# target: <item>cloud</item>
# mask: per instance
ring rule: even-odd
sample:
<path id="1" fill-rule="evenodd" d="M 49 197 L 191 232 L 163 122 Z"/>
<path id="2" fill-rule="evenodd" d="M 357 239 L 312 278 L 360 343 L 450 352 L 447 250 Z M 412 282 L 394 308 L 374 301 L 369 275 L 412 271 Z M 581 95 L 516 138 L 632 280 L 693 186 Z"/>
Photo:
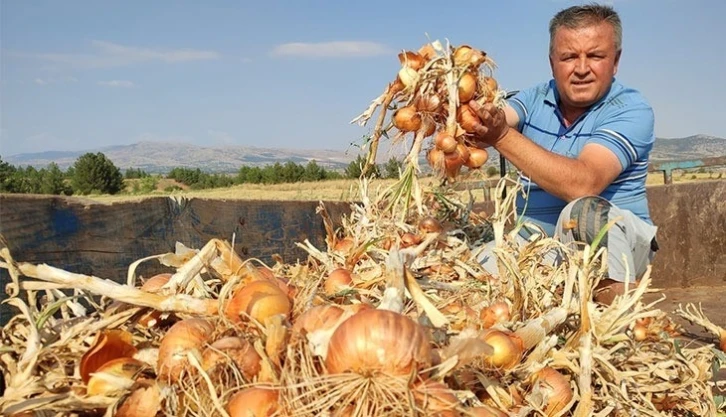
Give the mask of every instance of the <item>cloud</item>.
<path id="1" fill-rule="evenodd" d="M 52 53 L 30 54 L 13 54 L 17 56 L 27 57 L 41 60 L 55 66 L 79 69 L 91 69 L 121 67 L 152 62 L 177 63 L 219 59 L 220 53 L 210 50 L 182 49 L 157 49 L 122 45 L 104 41 L 95 40 L 91 42 L 94 51 L 90 53 Z"/>
<path id="2" fill-rule="evenodd" d="M 96 84 L 100 85 L 117 88 L 130 88 L 135 86 L 135 85 L 132 81 L 124 80 L 112 80 L 108 81 L 100 81 Z"/>
<path id="3" fill-rule="evenodd" d="M 366 41 L 330 41 L 332 42 L 309 43 L 287 43 L 275 46 L 269 55 L 282 57 L 295 56 L 323 58 L 334 57 L 367 57 L 388 54 L 392 52 L 387 46 L 378 43 Z"/>
<path id="4" fill-rule="evenodd" d="M 70 76 L 55 78 L 36 78 L 32 81 L 37 85 L 41 85 L 41 86 L 50 84 L 61 83 L 73 83 L 78 82 L 77 78 Z"/>

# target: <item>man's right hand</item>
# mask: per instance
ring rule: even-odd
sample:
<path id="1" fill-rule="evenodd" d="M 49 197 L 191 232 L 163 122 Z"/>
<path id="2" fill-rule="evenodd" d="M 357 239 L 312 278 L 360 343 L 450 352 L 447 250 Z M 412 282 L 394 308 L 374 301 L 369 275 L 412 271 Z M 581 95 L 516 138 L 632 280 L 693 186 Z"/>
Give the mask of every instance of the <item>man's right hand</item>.
<path id="1" fill-rule="evenodd" d="M 507 133 L 510 127 L 504 110 L 497 107 L 490 103 L 482 105 L 473 100 L 468 103 L 470 108 L 478 115 L 479 122 L 474 128 L 475 140 L 482 143 L 485 146 L 495 146 Z"/>

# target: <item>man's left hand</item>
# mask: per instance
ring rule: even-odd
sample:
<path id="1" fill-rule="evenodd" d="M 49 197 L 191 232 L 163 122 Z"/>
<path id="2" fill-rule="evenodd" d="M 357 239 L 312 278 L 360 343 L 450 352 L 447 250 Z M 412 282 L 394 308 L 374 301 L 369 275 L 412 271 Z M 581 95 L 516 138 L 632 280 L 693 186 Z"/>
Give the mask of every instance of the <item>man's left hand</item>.
<path id="1" fill-rule="evenodd" d="M 475 140 L 486 146 L 495 146 L 508 132 L 509 128 L 504 111 L 493 104 L 489 103 L 482 105 L 472 99 L 468 104 L 473 111 L 477 114 L 480 123 L 474 128 Z"/>

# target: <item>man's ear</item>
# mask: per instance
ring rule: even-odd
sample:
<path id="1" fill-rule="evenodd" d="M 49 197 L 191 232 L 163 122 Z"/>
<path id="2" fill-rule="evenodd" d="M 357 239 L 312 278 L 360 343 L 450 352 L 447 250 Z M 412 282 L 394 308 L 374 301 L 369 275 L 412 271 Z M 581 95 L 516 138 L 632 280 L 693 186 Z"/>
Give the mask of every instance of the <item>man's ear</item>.
<path id="1" fill-rule="evenodd" d="M 552 75 L 554 78 L 554 70 L 553 59 L 551 54 L 549 54 L 548 57 L 549 57 L 549 61 Z"/>
<path id="2" fill-rule="evenodd" d="M 618 68 L 622 50 L 620 50 L 616 52 L 616 54 L 614 62 L 614 70 L 613 75 L 616 75 L 617 73 Z"/>

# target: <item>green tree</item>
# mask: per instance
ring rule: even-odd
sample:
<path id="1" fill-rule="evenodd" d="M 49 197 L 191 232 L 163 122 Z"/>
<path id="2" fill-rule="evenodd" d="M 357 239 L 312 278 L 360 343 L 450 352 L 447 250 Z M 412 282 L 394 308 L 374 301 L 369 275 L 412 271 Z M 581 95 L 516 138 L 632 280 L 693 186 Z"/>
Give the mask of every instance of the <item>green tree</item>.
<path id="1" fill-rule="evenodd" d="M 345 177 L 352 179 L 356 179 L 360 177 L 362 172 L 362 169 L 365 165 L 366 161 L 366 157 L 362 155 L 358 155 L 358 157 L 347 166 L 345 170 Z M 368 172 L 366 176 L 370 178 L 375 178 L 380 177 L 378 166 L 374 164 Z"/>
<path id="2" fill-rule="evenodd" d="M 4 162 L 0 156 L 0 192 L 14 193 L 18 192 L 16 183 L 15 182 L 16 179 L 15 175 L 17 171 L 17 168 L 5 161 Z"/>
<path id="3" fill-rule="evenodd" d="M 86 195 L 94 192 L 98 192 L 108 194 L 115 194 L 119 192 L 123 189 L 123 177 L 119 169 L 102 152 L 96 153 L 87 153 L 79 157 L 73 165 L 74 171 L 74 175 L 72 179 L 72 184 L 75 191 L 81 194 Z"/>
<path id="4" fill-rule="evenodd" d="M 392 156 L 384 166 L 383 165 L 384 178 L 391 179 L 396 179 L 400 177 L 400 172 L 403 168 L 403 163 Z"/>
<path id="5" fill-rule="evenodd" d="M 492 166 L 489 166 L 486 171 L 487 176 L 492 177 L 498 174 L 499 172 L 499 171 L 496 167 Z"/>
<path id="6" fill-rule="evenodd" d="M 55 162 L 49 164 L 47 168 L 40 171 L 41 177 L 40 189 L 39 191 L 44 194 L 61 194 L 72 195 L 72 189 L 65 181 L 65 175 Z"/>

